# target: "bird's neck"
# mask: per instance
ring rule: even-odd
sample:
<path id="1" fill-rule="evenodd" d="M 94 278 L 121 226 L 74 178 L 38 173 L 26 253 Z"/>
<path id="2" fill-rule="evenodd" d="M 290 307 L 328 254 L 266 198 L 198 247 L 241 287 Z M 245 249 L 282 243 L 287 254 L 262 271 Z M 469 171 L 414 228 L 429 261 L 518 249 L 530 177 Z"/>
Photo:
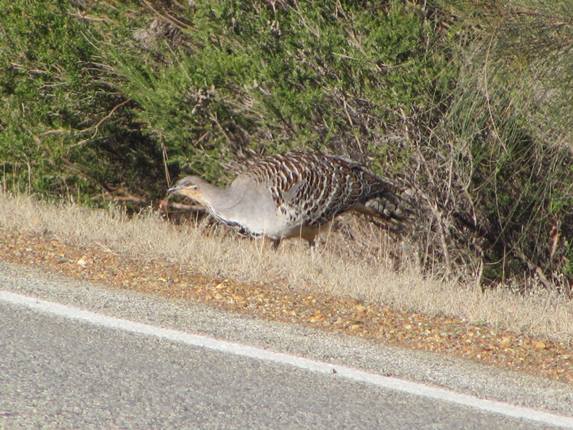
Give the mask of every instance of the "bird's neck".
<path id="1" fill-rule="evenodd" d="M 236 206 L 241 196 L 239 196 L 235 193 L 230 191 L 230 187 L 221 188 L 211 184 L 205 184 L 202 190 L 202 195 L 203 199 L 202 204 L 207 207 L 213 212 L 226 212 Z"/>

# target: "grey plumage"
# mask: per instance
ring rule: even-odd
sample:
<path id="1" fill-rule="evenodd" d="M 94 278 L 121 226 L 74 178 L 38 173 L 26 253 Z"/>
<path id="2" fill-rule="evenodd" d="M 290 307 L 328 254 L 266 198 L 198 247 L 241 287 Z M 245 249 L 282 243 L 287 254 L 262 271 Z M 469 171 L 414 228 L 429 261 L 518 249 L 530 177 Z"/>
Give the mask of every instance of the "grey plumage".
<path id="1" fill-rule="evenodd" d="M 243 172 L 226 188 L 218 188 L 197 177 L 187 177 L 180 180 L 169 192 L 185 195 L 204 205 L 215 218 L 245 234 L 256 236 L 268 236 L 277 247 L 281 239 L 298 236 L 308 240 L 311 245 L 321 229 L 339 214 L 351 210 L 380 216 L 389 221 L 402 222 L 407 216 L 401 204 L 401 191 L 389 181 L 374 174 L 361 164 L 339 157 L 307 152 L 292 152 L 284 155 L 274 155 L 247 161 Z"/>

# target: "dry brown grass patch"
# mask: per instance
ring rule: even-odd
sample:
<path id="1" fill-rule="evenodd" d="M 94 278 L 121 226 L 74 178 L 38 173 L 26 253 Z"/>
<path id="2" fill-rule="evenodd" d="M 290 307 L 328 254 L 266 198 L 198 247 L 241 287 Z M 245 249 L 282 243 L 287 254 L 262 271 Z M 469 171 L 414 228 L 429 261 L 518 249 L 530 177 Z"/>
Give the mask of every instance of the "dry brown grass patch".
<path id="1" fill-rule="evenodd" d="M 97 246 L 134 259 L 146 261 L 161 259 L 180 266 L 191 272 L 213 278 L 223 278 L 245 283 L 283 284 L 295 291 L 316 291 L 339 297 L 351 297 L 368 303 L 388 305 L 393 308 L 414 311 L 429 315 L 452 316 L 471 323 L 484 323 L 496 328 L 567 342 L 573 341 L 573 308 L 570 301 L 553 293 L 540 290 L 525 296 L 516 295 L 505 288 L 483 292 L 473 283 L 462 284 L 431 279 L 421 276 L 413 263 L 394 272 L 396 260 L 385 249 L 391 248 L 393 253 L 409 251 L 394 247 L 384 247 L 385 236 L 375 231 L 361 233 L 380 235 L 376 246 L 359 243 L 364 238 L 345 239 L 342 232 L 333 232 L 319 251 L 312 256 L 302 241 L 289 241 L 276 252 L 257 241 L 241 240 L 232 235 L 187 225 L 174 226 L 166 222 L 153 212 L 145 213 L 130 219 L 119 211 L 93 210 L 70 204 L 56 206 L 38 202 L 26 196 L 0 195 L 0 227 L 12 231 L 46 234 L 72 245 L 85 246 Z M 360 247 L 361 258 L 352 257 L 352 247 Z"/>

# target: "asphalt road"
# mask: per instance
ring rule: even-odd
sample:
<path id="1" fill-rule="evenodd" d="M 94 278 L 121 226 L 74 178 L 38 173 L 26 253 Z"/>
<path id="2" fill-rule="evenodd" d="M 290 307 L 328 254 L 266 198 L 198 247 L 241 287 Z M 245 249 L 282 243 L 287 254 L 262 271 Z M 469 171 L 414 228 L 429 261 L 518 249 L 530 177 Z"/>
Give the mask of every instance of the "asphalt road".
<path id="1" fill-rule="evenodd" d="M 470 429 L 530 429 L 553 428 L 546 423 L 514 418 L 448 402 L 388 389 L 373 384 L 353 381 L 336 374 L 321 374 L 297 366 L 216 351 L 166 339 L 103 326 L 97 323 L 71 319 L 0 300 L 0 429 L 11 429 L 170 428 L 276 428 Z M 30 295 L 32 289 L 45 299 L 84 296 L 85 308 L 120 317 L 127 316 L 113 308 L 122 303 L 142 312 L 141 302 L 145 302 L 147 324 L 166 312 L 175 322 L 184 320 L 177 303 L 162 303 L 118 292 L 109 293 L 94 286 L 62 282 L 31 273 L 17 279 L 13 275 L 19 271 L 0 264 L 0 290 Z M 558 411 L 567 411 L 571 393 L 566 386 L 534 380 L 526 380 L 533 399 L 546 396 L 544 405 Z M 255 336 L 251 342 L 260 346 L 263 336 L 270 343 L 273 334 L 260 335 L 266 328 L 251 326 Z M 346 341 L 332 337 L 332 356 L 341 356 L 337 350 Z M 329 354 L 322 350 L 329 340 L 315 338 L 318 353 L 323 357 Z M 353 347 L 349 355 L 372 354 L 367 346 L 362 350 Z M 217 337 L 233 337 L 232 329 L 220 330 Z M 295 338 L 286 326 L 280 339 Z M 514 403 L 526 404 L 531 400 L 517 396 Z M 174 327 L 189 332 L 188 321 Z M 198 320 L 197 329 L 205 333 L 204 320 Z M 468 377 L 483 381 L 485 377 L 479 372 Z M 283 343 L 275 342 L 274 348 L 284 350 Z M 242 332 L 241 322 L 233 320 Z M 101 309 L 92 309 L 97 301 Z M 211 318 L 216 319 L 212 311 L 207 311 Z M 504 377 L 497 375 L 498 384 Z"/>

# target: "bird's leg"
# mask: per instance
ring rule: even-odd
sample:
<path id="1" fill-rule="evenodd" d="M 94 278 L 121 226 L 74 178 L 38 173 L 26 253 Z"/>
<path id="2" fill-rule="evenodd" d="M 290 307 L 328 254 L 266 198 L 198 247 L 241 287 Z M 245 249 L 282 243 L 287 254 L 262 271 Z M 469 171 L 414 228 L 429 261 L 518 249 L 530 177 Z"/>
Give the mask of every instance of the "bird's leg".
<path id="1" fill-rule="evenodd" d="M 272 243 L 272 248 L 275 252 L 277 250 L 280 244 L 281 240 L 282 239 L 271 239 Z"/>
<path id="2" fill-rule="evenodd" d="M 318 254 L 317 244 L 314 238 L 310 239 L 307 239 L 308 244 L 309 246 L 310 256 L 312 261 L 314 261 Z"/>

